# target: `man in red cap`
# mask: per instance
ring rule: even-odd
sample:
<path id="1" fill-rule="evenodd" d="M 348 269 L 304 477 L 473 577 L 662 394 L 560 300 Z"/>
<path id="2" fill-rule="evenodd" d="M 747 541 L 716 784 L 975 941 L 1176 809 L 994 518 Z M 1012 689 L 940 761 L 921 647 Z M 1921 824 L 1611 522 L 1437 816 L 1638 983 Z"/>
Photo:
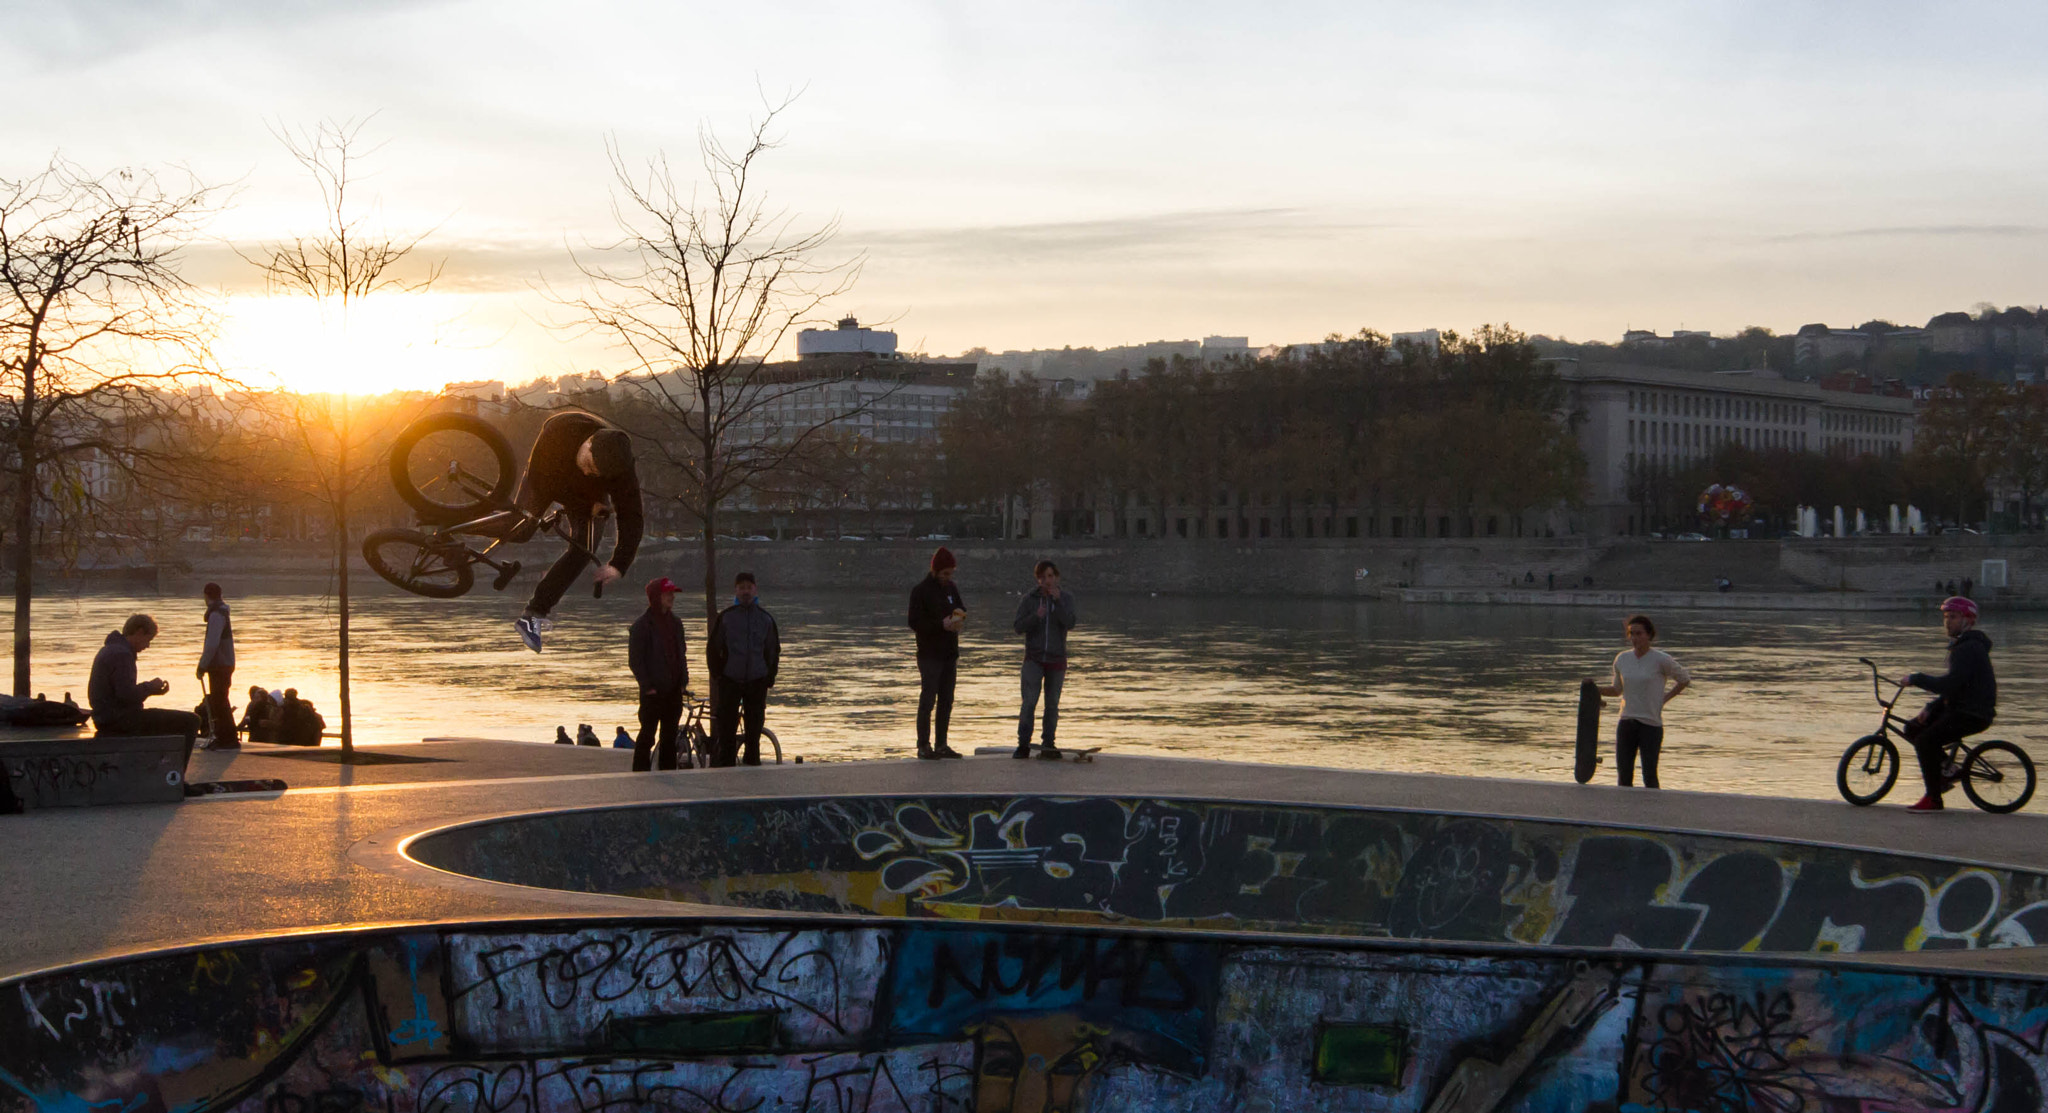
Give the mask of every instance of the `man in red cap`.
<path id="1" fill-rule="evenodd" d="M 962 757 L 947 745 L 947 733 L 957 677 L 959 650 L 959 631 L 965 623 L 966 613 L 960 590 L 953 582 L 957 560 L 943 545 L 931 557 L 929 575 L 912 590 L 909 603 L 908 624 L 915 633 L 920 690 L 916 722 L 918 758 L 927 760 Z M 936 731 L 934 735 L 934 710 L 936 714 Z"/>
<path id="2" fill-rule="evenodd" d="M 641 726 L 634 746 L 633 770 L 644 771 L 657 766 L 665 771 L 677 768 L 677 737 L 689 677 L 684 626 L 680 618 L 672 612 L 673 601 L 680 588 L 663 576 L 646 584 L 647 608 L 631 625 L 629 637 L 629 664 L 640 694 L 638 717 Z M 650 762 L 651 751 L 657 761 Z"/>

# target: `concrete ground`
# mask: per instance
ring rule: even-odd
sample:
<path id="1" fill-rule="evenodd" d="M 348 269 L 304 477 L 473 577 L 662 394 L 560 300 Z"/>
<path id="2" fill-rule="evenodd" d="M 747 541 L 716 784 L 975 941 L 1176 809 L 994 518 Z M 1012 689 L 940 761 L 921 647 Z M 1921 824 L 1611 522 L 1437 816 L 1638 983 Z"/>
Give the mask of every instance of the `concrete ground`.
<path id="1" fill-rule="evenodd" d="M 1103 754 L 1094 764 L 1019 762 L 992 756 L 953 762 L 885 761 L 633 774 L 628 752 L 504 742 L 464 741 L 362 748 L 368 752 L 439 760 L 347 767 L 286 755 L 278 746 L 194 755 L 193 781 L 280 778 L 292 786 L 282 794 L 198 798 L 175 804 L 48 810 L 0 819 L 0 898 L 9 912 L 0 939 L 0 977 L 122 953 L 301 929 L 622 911 L 676 913 L 694 906 L 528 889 L 448 876 L 401 860 L 396 844 L 413 833 L 454 822 L 514 812 L 611 804 L 724 798 L 969 792 L 1188 796 L 1499 815 L 1812 841 L 2048 871 L 2048 816 L 1991 816 L 1963 807 L 1930 817 L 1912 816 L 1895 804 L 1860 810 L 1837 802 L 1230 763 Z M 2039 949 L 1912 954 L 1897 961 L 1965 968 L 2048 971 Z M 1893 961 L 1889 956 L 1862 954 L 1859 961 Z"/>

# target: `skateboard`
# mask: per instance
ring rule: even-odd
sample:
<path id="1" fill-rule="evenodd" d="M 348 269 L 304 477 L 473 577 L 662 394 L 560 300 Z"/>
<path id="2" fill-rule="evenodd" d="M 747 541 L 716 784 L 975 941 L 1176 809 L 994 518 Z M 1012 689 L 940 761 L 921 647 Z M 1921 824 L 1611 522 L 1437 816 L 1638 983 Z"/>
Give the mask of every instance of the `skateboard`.
<path id="1" fill-rule="evenodd" d="M 285 781 L 276 779 L 245 780 L 206 782 L 187 782 L 184 788 L 185 796 L 192 797 L 257 792 L 283 792 L 289 789 Z"/>
<path id="2" fill-rule="evenodd" d="M 1092 763 L 1095 755 L 1104 748 L 1100 746 L 1084 748 L 1072 748 L 1060 747 L 1059 752 L 1063 758 L 1078 763 Z M 1008 755 L 1013 754 L 1015 748 L 1003 747 L 990 747 L 986 748 L 977 748 L 977 755 L 984 752 Z M 1029 747 L 1035 758 L 1045 747 L 1034 743 Z"/>
<path id="3" fill-rule="evenodd" d="M 1591 780 L 1600 762 L 1599 752 L 1602 700 L 1597 687 L 1592 681 L 1582 681 L 1579 694 L 1574 775 L 1578 783 L 1584 784 Z"/>

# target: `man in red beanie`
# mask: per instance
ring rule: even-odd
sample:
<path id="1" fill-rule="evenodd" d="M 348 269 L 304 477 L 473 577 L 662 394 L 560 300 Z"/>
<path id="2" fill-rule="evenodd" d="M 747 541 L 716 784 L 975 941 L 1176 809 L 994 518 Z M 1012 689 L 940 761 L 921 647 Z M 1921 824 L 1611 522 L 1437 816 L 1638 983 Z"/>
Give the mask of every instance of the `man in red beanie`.
<path id="1" fill-rule="evenodd" d="M 918 758 L 930 760 L 964 756 L 949 747 L 946 740 L 957 677 L 960 631 L 967 617 L 960 589 L 953 583 L 957 560 L 943 545 L 931 557 L 929 575 L 912 590 L 909 603 L 908 624 L 915 633 L 920 690 L 916 722 Z M 936 733 L 932 721 L 936 710 Z"/>
<path id="2" fill-rule="evenodd" d="M 680 618 L 672 612 L 673 600 L 680 589 L 669 578 L 663 577 L 650 581 L 645 588 L 649 608 L 631 625 L 629 636 L 629 665 L 640 694 L 638 716 L 641 727 L 634 745 L 633 771 L 645 771 L 655 767 L 668 771 L 677 768 L 677 737 L 689 677 L 684 626 Z"/>

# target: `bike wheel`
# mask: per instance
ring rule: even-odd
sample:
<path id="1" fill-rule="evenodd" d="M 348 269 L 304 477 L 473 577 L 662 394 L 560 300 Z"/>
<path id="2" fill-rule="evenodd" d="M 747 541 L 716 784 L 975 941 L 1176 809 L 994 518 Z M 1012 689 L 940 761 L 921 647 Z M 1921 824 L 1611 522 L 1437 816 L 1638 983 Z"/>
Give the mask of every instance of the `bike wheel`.
<path id="1" fill-rule="evenodd" d="M 2008 742 L 1993 739 L 1973 748 L 1965 760 L 1962 785 L 1971 802 L 1984 811 L 2001 814 L 2018 810 L 2030 800 L 2036 785 L 2035 772 L 2031 760 L 2022 749 Z"/>
<path id="2" fill-rule="evenodd" d="M 774 751 L 774 764 L 781 764 L 783 760 L 782 752 L 778 739 L 772 730 L 764 726 L 761 731 L 761 737 Z"/>
<path id="3" fill-rule="evenodd" d="M 466 594 L 473 586 L 473 574 L 468 552 L 458 545 L 434 542 L 427 534 L 407 529 L 385 529 L 371 532 L 365 539 L 362 550 L 367 565 L 384 580 L 408 592 L 432 598 L 454 598 Z"/>
<path id="4" fill-rule="evenodd" d="M 1837 779 L 1839 792 L 1850 803 L 1857 806 L 1869 806 L 1884 797 L 1894 785 L 1899 773 L 1899 754 L 1894 744 L 1884 735 L 1870 735 L 1856 741 L 1844 752 L 1838 766 Z"/>
<path id="5" fill-rule="evenodd" d="M 686 733 L 686 742 L 692 754 L 693 767 L 697 769 L 705 769 L 710 767 L 711 757 L 711 741 L 707 732 L 700 726 L 692 726 Z"/>
<path id="6" fill-rule="evenodd" d="M 389 460 L 390 479 L 399 496 L 429 525 L 450 525 L 506 508 L 517 476 L 509 443 L 494 426 L 471 414 L 441 411 L 413 422 L 394 439 Z"/>

